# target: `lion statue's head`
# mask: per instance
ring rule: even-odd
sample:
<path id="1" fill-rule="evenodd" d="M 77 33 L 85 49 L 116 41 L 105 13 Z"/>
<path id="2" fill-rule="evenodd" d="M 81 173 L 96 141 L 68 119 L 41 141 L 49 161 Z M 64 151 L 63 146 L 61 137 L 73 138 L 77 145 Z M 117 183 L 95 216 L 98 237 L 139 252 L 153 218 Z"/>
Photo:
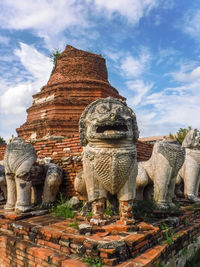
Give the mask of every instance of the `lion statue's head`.
<path id="1" fill-rule="evenodd" d="M 81 115 L 79 122 L 79 134 L 82 147 L 83 146 L 87 145 L 88 142 L 96 140 L 110 140 L 114 139 L 116 140 L 120 140 L 124 139 L 129 140 L 134 143 L 137 141 L 139 134 L 136 120 L 136 116 L 134 112 L 129 108 L 125 102 L 119 99 L 109 97 L 96 100 L 88 105 Z"/>
<path id="2" fill-rule="evenodd" d="M 182 144 L 183 147 L 187 148 L 196 149 L 200 149 L 200 131 L 196 129 L 191 129 L 187 134 L 184 139 L 183 143 Z"/>

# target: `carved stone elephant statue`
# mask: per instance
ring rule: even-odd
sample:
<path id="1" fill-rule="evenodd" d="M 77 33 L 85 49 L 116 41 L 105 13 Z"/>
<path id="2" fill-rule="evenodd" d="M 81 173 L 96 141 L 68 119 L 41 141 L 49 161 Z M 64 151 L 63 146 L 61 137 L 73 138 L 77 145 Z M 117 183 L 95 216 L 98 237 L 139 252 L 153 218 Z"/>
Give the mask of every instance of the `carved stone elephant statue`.
<path id="1" fill-rule="evenodd" d="M 144 188 L 152 188 L 153 197 L 159 208 L 165 208 L 171 205 L 173 205 L 172 200 L 174 193 L 176 178 L 178 172 L 182 165 L 184 161 L 184 149 L 178 144 L 177 144 L 164 140 L 162 141 L 157 141 L 154 146 L 151 158 L 147 161 L 143 162 L 139 162 L 138 167 L 138 174 L 136 178 L 136 199 L 141 201 L 145 197 L 149 198 L 149 196 L 144 196 Z M 147 189 L 146 194 L 150 195 Z"/>
<path id="2" fill-rule="evenodd" d="M 30 143 L 26 143 L 20 138 L 15 138 L 12 142 L 7 145 L 4 161 L 6 178 L 7 190 L 7 202 L 5 206 L 6 210 L 15 210 L 19 212 L 24 212 L 28 211 L 33 208 L 33 204 L 37 205 L 42 203 L 42 208 L 49 208 L 56 200 L 56 196 L 59 190 L 59 187 L 62 182 L 63 176 L 63 172 L 60 167 L 53 163 L 46 163 L 40 164 L 36 163 L 36 155 L 35 151 L 33 147 Z"/>
<path id="3" fill-rule="evenodd" d="M 184 195 L 189 201 L 194 202 L 199 201 L 198 196 L 200 181 L 200 131 L 196 129 L 191 129 L 187 134 L 182 144 L 182 147 L 184 147 L 186 152 L 185 159 L 184 163 L 177 176 L 176 185 L 177 183 L 177 188 L 176 192 L 180 195 L 181 194 L 180 189 L 181 182 L 183 182 L 184 186 Z"/>
<path id="4" fill-rule="evenodd" d="M 31 209 L 31 185 L 32 187 L 31 179 L 30 170 L 37 158 L 36 153 L 33 147 L 30 143 L 25 143 L 23 139 L 17 137 L 12 140 L 12 142 L 7 145 L 4 157 L 4 163 L 6 179 L 7 189 L 7 201 L 4 209 L 10 211 L 15 209 L 15 211 L 23 212 L 27 211 Z"/>
<path id="5" fill-rule="evenodd" d="M 52 206 L 55 203 L 58 192 L 63 179 L 63 170 L 58 166 L 54 163 L 45 163 L 47 164 L 43 164 L 35 166 L 34 165 L 31 169 L 32 177 L 32 184 L 33 202 L 36 206 L 37 205 L 42 203 L 42 208 L 48 208 Z"/>

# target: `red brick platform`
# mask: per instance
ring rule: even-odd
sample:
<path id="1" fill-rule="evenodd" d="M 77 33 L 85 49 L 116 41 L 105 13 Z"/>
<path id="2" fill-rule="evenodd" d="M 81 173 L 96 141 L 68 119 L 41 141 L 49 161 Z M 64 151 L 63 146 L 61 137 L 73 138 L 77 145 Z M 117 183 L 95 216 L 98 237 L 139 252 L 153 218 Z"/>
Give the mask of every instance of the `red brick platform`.
<path id="1" fill-rule="evenodd" d="M 24 216 L 20 216 L 13 213 L 4 213 L 1 208 L 0 217 L 0 266 L 4 267 L 11 266 L 60 266 L 64 267 L 87 266 L 82 259 L 84 257 L 91 257 L 93 258 L 100 257 L 104 266 L 123 266 L 127 267 L 134 266 L 156 266 L 160 263 L 170 258 L 171 255 L 175 255 L 181 248 L 188 245 L 200 235 L 200 210 L 196 209 L 192 211 L 185 211 L 183 215 L 174 218 L 173 232 L 175 233 L 172 239 L 172 244 L 167 244 L 164 233 L 165 230 L 160 230 L 159 226 L 163 224 L 163 219 L 157 219 L 155 223 L 151 224 L 137 221 L 135 224 L 127 225 L 121 224 L 118 220 L 118 216 L 108 220 L 105 226 L 91 226 L 85 218 L 77 215 L 72 219 L 56 218 L 48 214 L 42 214 L 35 216 L 31 213 Z M 82 230 L 72 228 L 74 221 Z"/>

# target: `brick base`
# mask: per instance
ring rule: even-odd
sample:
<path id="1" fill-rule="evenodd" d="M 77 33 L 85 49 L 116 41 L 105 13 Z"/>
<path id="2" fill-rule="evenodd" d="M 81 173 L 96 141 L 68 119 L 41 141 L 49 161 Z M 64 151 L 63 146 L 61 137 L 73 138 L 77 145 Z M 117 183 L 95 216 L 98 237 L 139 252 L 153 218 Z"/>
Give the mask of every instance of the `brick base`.
<path id="1" fill-rule="evenodd" d="M 4 213 L 3 209 L 0 209 L 0 266 L 4 267 L 13 266 L 51 266 L 55 267 L 62 266 L 69 266 L 73 267 L 78 266 L 83 267 L 88 266 L 80 259 L 84 257 L 100 258 L 105 266 L 156 266 L 161 263 L 166 263 L 172 257 L 192 244 L 198 241 L 200 247 L 200 209 L 189 211 L 185 210 L 184 215 L 179 216 L 177 223 L 173 230 L 175 233 L 172 238 L 172 244 L 167 243 L 166 237 L 163 230 L 159 230 L 159 219 L 156 226 L 148 223 L 136 221 L 136 224 L 121 224 L 118 217 L 107 218 L 107 225 L 97 226 L 94 225 L 82 234 L 76 229 L 71 226 L 74 221 L 79 225 L 89 223 L 90 216 L 88 221 L 84 218 L 77 214 L 75 218 L 69 219 L 55 218 L 48 214 L 35 217 L 31 217 L 27 218 L 27 214 L 21 216 L 17 215 L 13 216 L 12 213 Z"/>

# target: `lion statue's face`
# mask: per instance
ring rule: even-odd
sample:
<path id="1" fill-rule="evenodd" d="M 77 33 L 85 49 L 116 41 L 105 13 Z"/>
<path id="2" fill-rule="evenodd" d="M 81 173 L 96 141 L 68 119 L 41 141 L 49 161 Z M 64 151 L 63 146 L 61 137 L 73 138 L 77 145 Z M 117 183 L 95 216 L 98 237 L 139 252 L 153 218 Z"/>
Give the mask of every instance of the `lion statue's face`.
<path id="1" fill-rule="evenodd" d="M 200 150 L 200 131 L 196 129 L 191 129 L 187 134 L 182 144 L 183 147 L 187 148 L 196 149 Z"/>
<path id="2" fill-rule="evenodd" d="M 137 126 L 136 117 L 132 110 L 127 107 L 126 103 L 120 100 L 112 98 L 107 98 L 105 99 L 100 99 L 90 104 L 83 113 L 80 120 L 80 135 L 81 141 L 84 139 L 82 143 L 91 141 L 95 140 L 120 139 L 127 139 L 136 141 L 138 137 L 138 131 Z"/>

